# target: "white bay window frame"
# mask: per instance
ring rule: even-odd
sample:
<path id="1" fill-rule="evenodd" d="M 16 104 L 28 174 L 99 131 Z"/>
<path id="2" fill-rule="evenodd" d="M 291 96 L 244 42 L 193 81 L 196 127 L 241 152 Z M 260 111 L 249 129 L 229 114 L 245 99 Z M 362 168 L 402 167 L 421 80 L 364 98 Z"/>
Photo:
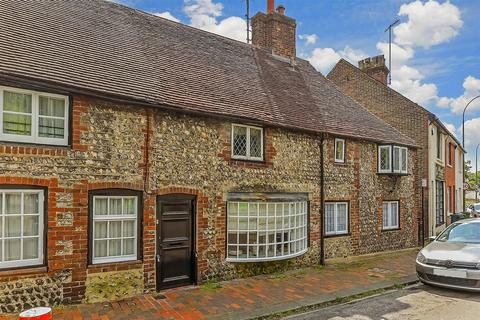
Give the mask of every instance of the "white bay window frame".
<path id="1" fill-rule="evenodd" d="M 232 159 L 242 160 L 263 161 L 264 159 L 264 131 L 262 127 L 251 126 L 247 125 L 239 124 L 232 124 L 231 131 L 231 155 Z M 240 155 L 236 155 L 234 151 L 235 133 L 235 128 L 246 128 L 246 155 L 244 156 Z M 260 142 L 260 150 L 261 154 L 260 157 L 251 156 L 251 138 L 250 133 L 252 129 L 259 130 L 261 135 Z"/>
<path id="2" fill-rule="evenodd" d="M 231 262 L 254 262 L 271 261 L 287 259 L 302 255 L 308 250 L 308 201 L 302 201 L 283 202 L 273 201 L 229 201 L 227 204 L 227 254 L 226 261 Z M 241 206 L 248 209 L 242 213 Z M 260 210 L 261 206 L 264 206 L 265 211 Z M 245 243 L 240 239 L 245 237 Z M 264 250 L 264 256 L 259 253 Z M 229 239 L 236 238 L 234 242 Z M 246 250 L 244 255 L 242 250 Z M 253 251 L 255 253 L 250 256 Z"/>
<path id="3" fill-rule="evenodd" d="M 378 145 L 378 172 L 383 173 L 408 174 L 408 149 L 409 148 L 395 145 Z M 387 149 L 388 160 L 385 167 L 382 167 L 382 151 Z"/>
<path id="4" fill-rule="evenodd" d="M 0 270 L 5 269 L 39 266 L 44 264 L 44 209 L 44 191 L 40 189 L 0 189 L 1 205 L 0 210 L 0 244 L 1 248 L 0 257 Z M 16 240 L 20 239 L 20 259 L 8 261 L 5 261 L 6 249 L 6 241 L 11 240 Z M 21 194 L 20 210 L 19 213 L 11 214 L 6 214 L 6 194 Z M 24 239 L 37 239 L 38 243 L 38 247 L 37 258 L 24 259 Z M 8 217 L 20 217 L 20 235 L 7 237 L 7 229 L 6 222 Z M 38 213 L 25 213 L 25 208 L 24 204 L 25 200 L 25 194 L 34 194 L 38 195 Z M 27 235 L 26 237 L 24 227 L 26 216 L 38 216 L 37 235 Z"/>
<path id="5" fill-rule="evenodd" d="M 23 89 L 3 86 L 0 86 L 0 141 L 15 142 L 50 145 L 67 146 L 68 144 L 69 128 L 69 97 L 67 96 Z M 4 133 L 3 122 L 4 120 L 4 91 L 15 93 L 29 95 L 31 96 L 31 114 L 8 111 L 5 113 L 31 116 L 31 135 L 19 135 L 8 133 Z M 64 134 L 63 138 L 59 138 L 41 137 L 39 134 L 39 118 L 59 119 L 63 119 L 64 123 Z M 63 117 L 50 116 L 40 115 L 40 97 L 59 99 L 64 101 L 64 113 Z"/>

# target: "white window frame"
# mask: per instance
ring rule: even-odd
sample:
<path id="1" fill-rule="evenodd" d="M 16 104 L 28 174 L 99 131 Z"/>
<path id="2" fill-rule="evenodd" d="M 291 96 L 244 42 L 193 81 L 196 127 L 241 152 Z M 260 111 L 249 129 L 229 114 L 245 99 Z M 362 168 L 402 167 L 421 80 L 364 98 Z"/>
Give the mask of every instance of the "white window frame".
<path id="1" fill-rule="evenodd" d="M 2 241 L 0 241 L 0 246 L 2 246 L 2 256 L 0 256 L 0 270 L 5 269 L 26 267 L 33 266 L 39 266 L 44 264 L 44 200 L 44 191 L 40 189 L 0 189 L 0 197 L 2 197 L 2 205 L 0 219 L 2 222 L 2 226 L 3 230 L 0 230 L 2 235 Z M 4 214 L 6 205 L 5 200 L 5 193 L 21 193 L 21 236 L 13 238 L 29 238 L 38 237 L 38 258 L 34 259 L 26 259 L 4 262 L 3 262 L 5 251 L 4 239 L 9 239 L 4 237 L 5 233 L 5 217 L 9 215 Z M 23 236 L 24 206 L 24 193 L 31 194 L 38 194 L 39 207 L 38 218 L 38 236 L 29 236 L 27 237 Z M 20 256 L 23 256 L 23 242 L 22 240 L 20 249 L 21 251 Z"/>
<path id="2" fill-rule="evenodd" d="M 226 262 L 253 262 L 272 261 L 288 259 L 302 255 L 308 251 L 308 201 L 297 201 L 287 202 L 271 201 L 267 202 L 259 201 L 229 201 L 227 204 L 227 253 Z M 248 204 L 247 216 L 240 215 L 240 204 Z M 247 226 L 247 230 L 240 230 L 240 218 L 246 218 Z M 249 247 L 257 247 L 257 257 L 250 257 L 249 256 Z M 260 205 L 266 205 L 266 216 L 259 216 Z M 229 243 L 229 234 L 236 234 L 237 236 L 237 243 Z M 237 219 L 237 229 L 231 229 L 229 225 L 229 220 L 234 220 Z M 229 248 L 236 247 L 237 253 L 237 257 L 233 257 L 229 255 Z M 229 212 L 231 207 L 237 205 L 237 216 L 231 216 Z M 258 258 L 259 247 L 265 247 L 265 257 Z M 240 247 L 247 247 L 247 252 L 246 257 L 240 257 Z M 249 238 L 252 233 L 256 235 L 256 244 L 249 244 Z M 247 240 L 245 244 L 240 243 L 240 234 L 247 234 Z M 250 219 L 256 219 L 256 229 L 250 229 Z M 260 230 L 260 219 L 266 219 L 265 226 L 265 230 Z M 268 229 L 269 218 L 274 219 L 274 229 Z M 269 205 L 273 205 L 274 211 L 274 215 L 268 215 Z M 266 234 L 265 242 L 260 243 L 260 233 Z M 256 214 L 251 215 L 250 208 L 256 206 L 257 210 Z M 274 242 L 269 242 L 269 232 L 274 234 Z M 277 241 L 277 234 L 281 234 L 282 241 Z M 285 232 L 289 234 L 288 240 L 283 239 Z M 277 252 L 277 245 L 281 245 L 281 253 Z M 289 246 L 288 252 L 284 252 L 285 245 Z M 285 221 L 288 221 L 288 228 L 284 228 Z M 282 223 L 281 228 L 278 228 L 278 222 Z M 269 251 L 273 246 L 273 252 Z M 281 206 L 282 210 L 277 210 Z M 292 240 L 291 234 L 295 239 Z M 291 209 L 293 205 L 293 213 Z M 271 252 L 272 256 L 268 256 Z M 291 250 L 292 246 L 295 249 Z"/>
<path id="3" fill-rule="evenodd" d="M 390 145 L 379 145 L 378 148 L 378 169 L 380 173 L 391 173 L 392 171 L 392 150 Z M 388 169 L 382 168 L 381 165 L 381 150 L 383 149 L 388 149 L 388 153 L 389 157 L 388 164 L 389 165 Z"/>
<path id="4" fill-rule="evenodd" d="M 341 235 L 345 235 L 349 233 L 349 203 L 347 202 L 326 202 L 325 205 L 325 210 L 327 205 L 333 205 L 334 207 L 334 231 L 327 232 L 326 227 L 326 216 L 324 213 L 324 224 L 325 236 Z M 345 224 L 346 229 L 344 230 L 338 230 L 338 225 L 339 213 L 338 208 L 341 204 L 346 206 L 346 226 Z"/>
<path id="5" fill-rule="evenodd" d="M 407 147 L 400 146 L 394 145 L 378 145 L 378 173 L 391 173 L 404 174 L 408 174 L 408 163 L 409 151 Z M 381 149 L 387 149 L 389 154 L 388 169 L 381 167 Z M 394 159 L 395 155 L 395 150 L 398 150 L 399 160 L 398 158 L 399 168 L 395 168 L 395 163 Z M 404 155 L 405 157 L 405 169 L 402 168 L 402 164 Z M 401 152 L 405 150 L 405 153 Z"/>
<path id="6" fill-rule="evenodd" d="M 231 131 L 231 158 L 233 159 L 244 160 L 263 161 L 264 159 L 264 132 L 262 127 L 260 127 L 238 124 L 232 124 Z M 247 136 L 246 137 L 247 142 L 246 149 L 246 156 L 236 155 L 234 153 L 234 129 L 235 127 L 246 128 L 246 132 Z M 261 134 L 261 140 L 260 138 L 261 148 L 261 156 L 259 157 L 252 157 L 250 154 L 250 131 L 251 129 L 260 130 Z"/>
<path id="7" fill-rule="evenodd" d="M 382 204 L 382 229 L 385 230 L 396 230 L 400 228 L 400 201 L 384 201 Z M 397 212 L 396 211 L 397 218 L 397 222 L 399 222 L 395 225 L 390 222 L 393 221 L 392 217 L 393 213 L 392 210 L 393 204 L 396 204 Z M 388 212 L 384 212 L 385 208 L 385 204 L 386 206 L 387 204 Z M 389 220 L 385 221 L 385 217 L 387 215 L 388 219 Z"/>
<path id="8" fill-rule="evenodd" d="M 335 142 L 334 153 L 335 163 L 345 163 L 345 139 L 337 138 L 336 137 Z M 342 156 L 341 158 L 337 158 L 337 147 L 338 147 L 337 143 L 340 142 L 342 143 Z"/>
<path id="9" fill-rule="evenodd" d="M 132 195 L 94 195 L 92 198 L 92 210 L 91 217 L 92 221 L 91 250 L 91 260 L 93 265 L 98 264 L 112 263 L 138 260 L 138 246 L 139 236 L 137 231 L 138 229 L 139 218 L 138 205 L 139 197 Z M 123 221 L 134 221 L 134 251 L 131 255 L 108 256 L 109 244 L 108 240 L 113 239 L 121 239 L 121 252 L 123 252 L 123 241 L 126 237 L 123 237 Z M 107 257 L 95 257 L 95 222 L 100 222 L 107 222 L 107 238 L 102 238 L 99 240 L 107 240 Z M 134 203 L 135 213 L 131 215 L 127 215 L 123 214 L 119 215 L 109 215 L 108 213 L 110 209 L 110 199 L 122 199 L 122 214 L 123 212 L 123 198 L 135 198 Z M 111 221 L 122 221 L 122 238 L 109 238 L 109 222 Z M 107 215 L 97 216 L 95 214 L 95 207 L 96 199 L 107 199 Z"/>
<path id="10" fill-rule="evenodd" d="M 0 141 L 28 143 L 64 146 L 68 146 L 69 128 L 69 97 L 67 96 L 28 90 L 4 86 L 0 86 Z M 31 116 L 32 120 L 31 136 L 18 135 L 3 133 L 3 107 L 4 91 L 22 94 L 27 94 L 32 96 L 32 111 Z M 61 99 L 65 101 L 64 120 L 64 135 L 63 139 L 57 138 L 40 137 L 38 134 L 39 130 L 39 100 L 40 96 L 50 98 Z M 54 118 L 60 118 L 51 116 L 43 116 L 41 117 Z"/>
<path id="11" fill-rule="evenodd" d="M 393 151 L 391 159 L 392 159 L 392 164 L 391 162 L 392 168 L 394 173 L 400 173 L 404 174 L 408 173 L 408 148 L 404 147 L 397 146 L 393 146 Z M 399 153 L 399 168 L 395 169 L 394 162 L 394 157 L 395 153 L 394 150 L 397 149 L 399 150 L 398 155 Z M 402 167 L 403 160 L 405 160 L 405 165 L 406 163 L 405 171 Z M 403 155 L 406 155 L 405 156 L 405 159 L 403 159 Z M 404 153 L 401 151 L 405 151 L 405 154 L 402 154 Z"/>

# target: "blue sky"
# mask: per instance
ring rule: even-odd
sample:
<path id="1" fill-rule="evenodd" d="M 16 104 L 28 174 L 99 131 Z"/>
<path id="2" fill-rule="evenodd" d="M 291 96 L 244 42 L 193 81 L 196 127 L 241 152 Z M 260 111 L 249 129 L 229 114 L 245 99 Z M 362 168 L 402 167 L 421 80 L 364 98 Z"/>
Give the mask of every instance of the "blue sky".
<path id="1" fill-rule="evenodd" d="M 480 94 L 480 43 L 478 35 L 480 28 L 480 0 L 316 0 L 277 0 L 276 5 L 284 3 L 287 15 L 297 20 L 297 51 L 298 55 L 309 60 L 320 71 L 325 75 L 340 58 L 344 58 L 356 64 L 357 60 L 386 52 L 385 43 L 389 40 L 384 28 L 396 19 L 401 19 L 401 24 L 394 30 L 393 71 L 393 88 L 435 113 L 461 140 L 461 112 L 466 102 L 473 97 Z M 124 4 L 206 30 L 244 41 L 245 37 L 245 27 L 243 19 L 245 14 L 245 0 L 116 0 Z M 467 115 L 466 133 L 467 147 L 470 159 L 474 158 L 473 154 L 476 143 L 480 142 L 480 101 L 476 101 Z M 265 10 L 267 0 L 251 0 L 251 14 Z"/>

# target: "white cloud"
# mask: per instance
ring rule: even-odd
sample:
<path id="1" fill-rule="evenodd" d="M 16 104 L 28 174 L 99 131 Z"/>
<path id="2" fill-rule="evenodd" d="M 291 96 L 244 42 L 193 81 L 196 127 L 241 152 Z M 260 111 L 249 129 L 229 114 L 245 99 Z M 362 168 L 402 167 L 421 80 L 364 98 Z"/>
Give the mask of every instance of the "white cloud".
<path id="1" fill-rule="evenodd" d="M 397 45 L 399 44 L 392 43 L 392 67 L 395 68 L 401 67 L 403 65 L 409 60 L 414 57 L 414 50 L 410 47 Z M 376 46 L 378 50 L 382 52 L 388 60 L 389 48 L 389 44 L 384 42 L 379 42 Z"/>
<path id="2" fill-rule="evenodd" d="M 419 70 L 408 65 L 410 61 L 414 56 L 415 52 L 411 47 L 403 46 L 393 43 L 392 46 L 392 82 L 391 87 L 404 95 L 413 101 L 420 104 L 425 104 L 437 100 L 438 89 L 435 84 L 422 82 L 425 76 Z M 388 58 L 389 48 L 388 43 L 381 42 L 377 44 L 377 48 Z"/>
<path id="3" fill-rule="evenodd" d="M 407 17 L 407 21 L 401 24 L 394 29 L 395 38 L 395 42 L 401 45 L 414 46 L 418 46 L 426 48 L 446 42 L 458 35 L 459 29 L 463 26 L 463 22 L 461 18 L 461 13 L 459 9 L 448 1 L 442 3 L 432 0 L 424 2 L 418 0 L 401 6 L 398 15 Z"/>
<path id="4" fill-rule="evenodd" d="M 168 11 L 160 13 L 152 13 L 155 15 L 172 21 L 176 22 L 180 22 L 180 20 L 175 17 Z"/>
<path id="5" fill-rule="evenodd" d="M 357 65 L 358 61 L 364 59 L 368 55 L 362 51 L 354 49 L 348 46 L 347 46 L 342 50 L 336 51 L 332 48 L 315 48 L 310 55 L 306 55 L 305 57 L 316 69 L 320 71 L 324 74 L 328 73 L 337 62 L 342 58 L 343 58 L 351 62 L 352 64 Z"/>
<path id="6" fill-rule="evenodd" d="M 185 0 L 184 12 L 190 19 L 190 25 L 197 28 L 214 33 L 240 41 L 245 42 L 246 40 L 246 24 L 243 18 L 233 16 L 229 17 L 219 21 L 217 19 L 222 16 L 223 4 L 219 2 L 216 3 L 211 0 Z"/>
<path id="7" fill-rule="evenodd" d="M 466 147 L 477 147 L 475 146 L 479 143 L 480 131 L 480 118 L 475 118 L 465 122 L 465 141 Z"/>
<path id="8" fill-rule="evenodd" d="M 452 112 L 458 114 L 462 113 L 467 103 L 480 94 L 480 80 L 472 76 L 469 76 L 464 79 L 463 87 L 465 92 L 461 96 L 454 98 L 444 97 L 440 98 L 437 102 L 437 106 L 443 108 L 451 108 Z M 480 98 L 472 102 L 469 107 L 468 112 L 476 111 L 480 110 Z"/>
<path id="9" fill-rule="evenodd" d="M 307 45 L 312 45 L 316 43 L 318 39 L 318 36 L 315 34 L 302 34 L 304 35 L 299 35 L 299 39 L 301 40 L 305 40 Z"/>

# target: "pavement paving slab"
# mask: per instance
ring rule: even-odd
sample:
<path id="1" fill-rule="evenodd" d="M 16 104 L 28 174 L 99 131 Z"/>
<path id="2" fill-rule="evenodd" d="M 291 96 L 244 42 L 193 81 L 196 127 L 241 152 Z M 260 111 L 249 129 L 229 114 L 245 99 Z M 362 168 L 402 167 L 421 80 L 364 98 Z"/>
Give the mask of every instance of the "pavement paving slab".
<path id="1" fill-rule="evenodd" d="M 369 291 L 393 286 L 397 284 L 415 281 L 415 258 L 418 250 L 412 249 L 359 258 L 349 261 L 330 263 L 323 267 L 316 267 L 295 270 L 280 274 L 265 275 L 223 282 L 213 285 L 203 285 L 165 291 L 159 294 L 147 294 L 122 301 L 64 306 L 54 309 L 54 320 L 91 319 L 113 320 L 124 319 L 140 320 L 145 319 L 181 319 L 250 319 L 331 301 L 337 298 L 355 295 Z M 16 315 L 0 316 L 0 320 L 10 320 L 17 319 Z"/>

